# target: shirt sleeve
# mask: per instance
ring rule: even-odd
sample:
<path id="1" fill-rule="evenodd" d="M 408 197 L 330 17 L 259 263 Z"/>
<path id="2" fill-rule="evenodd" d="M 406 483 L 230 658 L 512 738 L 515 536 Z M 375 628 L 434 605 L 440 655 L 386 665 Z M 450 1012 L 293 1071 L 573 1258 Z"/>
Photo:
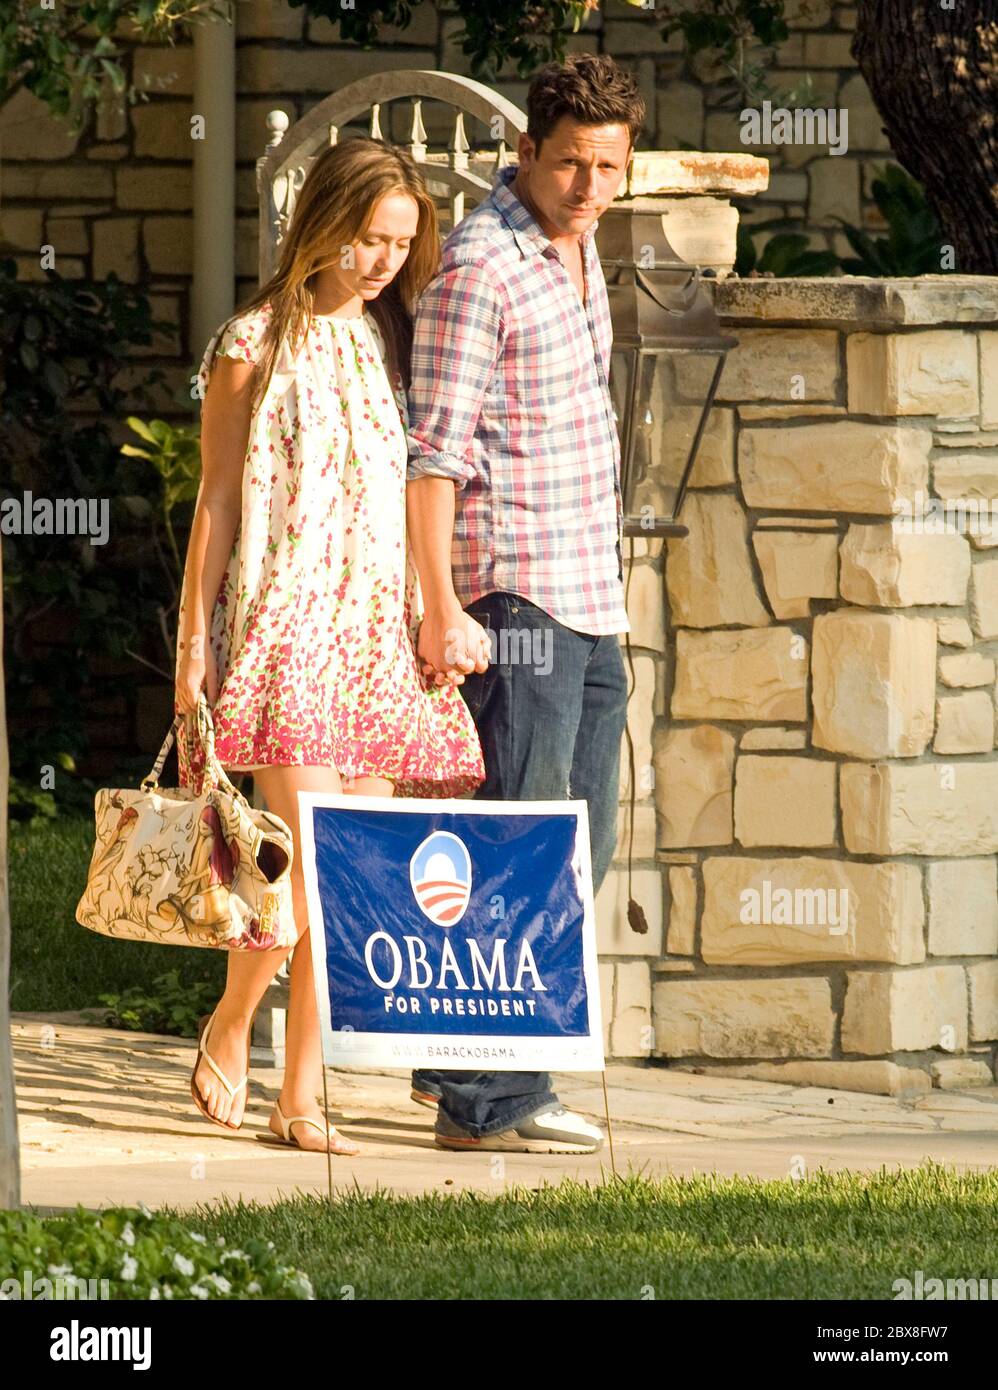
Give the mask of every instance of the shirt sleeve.
<path id="1" fill-rule="evenodd" d="M 502 348 L 505 331 L 500 297 L 484 268 L 476 265 L 458 265 L 440 274 L 424 292 L 418 303 L 415 319 L 408 404 L 409 423 L 407 480 L 429 475 L 450 478 L 460 490 L 477 472 L 468 458 L 484 396 Z"/>

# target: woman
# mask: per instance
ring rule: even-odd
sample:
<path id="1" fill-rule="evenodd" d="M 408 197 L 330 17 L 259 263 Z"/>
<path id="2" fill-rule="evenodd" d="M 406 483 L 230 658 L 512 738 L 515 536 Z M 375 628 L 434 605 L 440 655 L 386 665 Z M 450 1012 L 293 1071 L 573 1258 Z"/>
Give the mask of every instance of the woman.
<path id="1" fill-rule="evenodd" d="M 320 1037 L 311 962 L 297 810 L 297 791 L 384 795 L 461 795 L 485 780 L 478 734 L 457 686 L 464 676 L 420 671 L 414 647 L 422 603 L 405 539 L 405 404 L 413 304 L 438 267 L 439 241 L 435 207 L 409 154 L 382 142 L 359 137 L 327 149 L 316 158 L 302 186 L 273 278 L 215 335 L 202 363 L 202 478 L 189 545 L 179 619 L 175 708 L 191 717 L 202 687 L 212 708 L 217 758 L 228 771 L 251 771 L 270 808 L 289 825 L 296 843 L 292 882 L 298 942 L 291 959 L 285 1077 L 269 1126 L 276 1138 L 302 1148 L 352 1155 L 358 1148 L 326 1124 L 316 1098 L 322 1083 Z M 225 991 L 201 1038 L 191 1089 L 200 1111 L 218 1124 L 238 1129 L 245 1105 L 251 1024 L 259 1001 L 288 952 L 230 953 Z M 199 786 L 204 758 L 190 717 L 177 738 L 181 782 Z M 487 636 L 469 619 L 478 659 L 464 671 L 487 669 Z"/>

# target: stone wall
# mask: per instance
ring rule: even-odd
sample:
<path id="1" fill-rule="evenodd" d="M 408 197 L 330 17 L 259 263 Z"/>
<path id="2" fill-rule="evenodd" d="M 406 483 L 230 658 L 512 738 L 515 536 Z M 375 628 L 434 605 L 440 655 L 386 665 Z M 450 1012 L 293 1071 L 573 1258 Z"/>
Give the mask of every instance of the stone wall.
<path id="1" fill-rule="evenodd" d="M 881 1090 L 991 1080 L 998 1035 L 998 758 L 995 753 L 995 677 L 998 636 L 998 504 L 989 535 L 991 498 L 998 499 L 998 279 L 932 277 L 919 280 L 728 280 L 715 287 L 721 320 L 740 340 L 725 369 L 707 442 L 681 516 L 689 538 L 634 542 L 629 605 L 637 682 L 630 713 L 636 760 L 635 892 L 651 928 L 637 936 L 626 921 L 626 869 L 617 862 L 598 899 L 609 1051 L 749 1074 Z"/>

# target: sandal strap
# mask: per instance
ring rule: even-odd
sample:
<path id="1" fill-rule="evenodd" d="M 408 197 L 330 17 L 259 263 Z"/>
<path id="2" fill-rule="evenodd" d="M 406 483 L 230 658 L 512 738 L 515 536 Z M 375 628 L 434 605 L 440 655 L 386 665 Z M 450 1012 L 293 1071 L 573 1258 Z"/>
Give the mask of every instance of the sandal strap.
<path id="1" fill-rule="evenodd" d="M 290 1130 L 295 1123 L 302 1123 L 313 1127 L 327 1139 L 333 1136 L 339 1137 L 335 1127 L 327 1124 L 324 1132 L 322 1125 L 312 1117 L 301 1115 L 286 1117 L 281 1108 L 279 1102 L 275 1102 L 275 1110 L 282 1128 L 284 1140 L 295 1140 Z"/>
<path id="2" fill-rule="evenodd" d="M 248 1081 L 248 1075 L 243 1077 L 241 1081 L 234 1085 L 223 1070 L 217 1064 L 207 1049 L 206 1040 L 214 1020 L 214 1013 L 202 1036 L 202 1040 L 199 1050 L 202 1058 L 227 1090 L 230 1099 L 234 1099 L 238 1092 L 246 1086 Z"/>
<path id="3" fill-rule="evenodd" d="M 323 1126 L 313 1118 L 305 1116 L 292 1116 L 285 1119 L 286 1126 L 289 1134 L 292 1126 L 296 1123 L 303 1123 L 311 1126 L 321 1133 L 323 1133 Z M 326 1129 L 326 1135 L 336 1134 L 335 1127 L 329 1125 Z"/>

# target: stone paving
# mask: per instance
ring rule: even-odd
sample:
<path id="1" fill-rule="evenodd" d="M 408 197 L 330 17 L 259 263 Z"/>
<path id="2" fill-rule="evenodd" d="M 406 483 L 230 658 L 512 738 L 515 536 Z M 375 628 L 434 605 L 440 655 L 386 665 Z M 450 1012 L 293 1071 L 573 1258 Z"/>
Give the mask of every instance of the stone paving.
<path id="1" fill-rule="evenodd" d="M 281 1074 L 268 1065 L 252 1067 L 249 1106 L 242 1130 L 229 1134 L 201 1119 L 189 1098 L 189 1077 L 195 1054 L 192 1042 L 80 1023 L 80 1015 L 14 1014 L 13 1033 L 21 1144 L 22 1200 L 43 1210 L 117 1203 L 188 1207 L 225 1196 L 267 1202 L 296 1191 L 327 1191 L 327 1156 L 266 1147 L 254 1137 L 264 1131 Z M 778 1178 L 824 1170 L 912 1167 L 929 1158 L 966 1170 L 998 1167 L 998 1086 L 939 1092 L 904 1098 L 706 1075 L 654 1066 L 610 1065 L 607 1079 L 617 1172 L 641 1171 L 649 1175 L 708 1173 Z M 329 1072 L 331 1119 L 363 1147 L 360 1156 L 332 1159 L 333 1189 L 358 1186 L 414 1193 L 472 1188 L 491 1193 L 512 1185 L 535 1186 L 567 1175 L 597 1183 L 612 1171 L 609 1149 L 591 1156 L 539 1156 L 445 1153 L 432 1145 L 432 1113 L 409 1101 L 407 1078 L 401 1073 Z M 561 1075 L 555 1085 L 564 1103 L 602 1122 L 603 1094 L 599 1076 Z"/>

